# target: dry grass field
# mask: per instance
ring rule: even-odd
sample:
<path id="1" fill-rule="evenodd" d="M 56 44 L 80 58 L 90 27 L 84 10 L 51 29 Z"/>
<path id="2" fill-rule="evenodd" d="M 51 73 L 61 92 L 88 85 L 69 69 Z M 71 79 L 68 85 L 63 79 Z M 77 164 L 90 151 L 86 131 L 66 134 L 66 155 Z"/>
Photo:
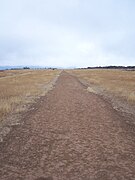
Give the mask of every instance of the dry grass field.
<path id="1" fill-rule="evenodd" d="M 95 69 L 91 70 L 73 70 L 72 73 L 73 73 L 79 78 L 85 80 L 93 85 L 97 85 L 96 86 L 101 88 L 107 92 L 122 98 L 126 100 L 131 103 L 135 103 L 135 71 L 116 70 L 98 70 Z"/>
<path id="2" fill-rule="evenodd" d="M 6 114 L 13 112 L 19 112 L 23 110 L 25 105 L 34 101 L 35 98 L 42 95 L 45 91 L 45 89 L 46 85 L 54 79 L 60 72 L 61 71 L 56 70 L 52 71 L 54 70 L 8 70 L 6 71 L 0 71 L 0 119 L 1 121 Z"/>

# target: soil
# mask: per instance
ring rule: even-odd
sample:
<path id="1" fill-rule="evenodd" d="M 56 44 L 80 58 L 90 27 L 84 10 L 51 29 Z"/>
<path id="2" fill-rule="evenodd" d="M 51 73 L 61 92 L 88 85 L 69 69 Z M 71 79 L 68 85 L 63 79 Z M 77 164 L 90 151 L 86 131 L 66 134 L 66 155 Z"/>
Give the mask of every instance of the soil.
<path id="1" fill-rule="evenodd" d="M 9 134 L 5 137 L 4 141 L 0 143 L 0 179 L 3 180 L 135 180 L 135 126 L 133 122 L 133 118 L 128 115 L 126 116 L 115 110 L 112 105 L 96 94 L 88 92 L 87 87 L 82 84 L 76 77 L 72 76 L 65 72 L 62 72 L 53 90 L 49 91 L 46 96 L 42 97 L 32 110 L 26 113 L 22 118 L 23 123 L 22 123 L 17 126 L 13 127 Z"/>

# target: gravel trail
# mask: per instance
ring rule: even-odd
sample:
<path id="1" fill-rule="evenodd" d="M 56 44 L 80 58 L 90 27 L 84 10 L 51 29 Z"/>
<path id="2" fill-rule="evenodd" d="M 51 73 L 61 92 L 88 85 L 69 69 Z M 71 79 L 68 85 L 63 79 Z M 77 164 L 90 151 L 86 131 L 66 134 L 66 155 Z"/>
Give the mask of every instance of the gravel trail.
<path id="1" fill-rule="evenodd" d="M 53 90 L 48 93 L 45 97 L 41 98 L 33 110 L 32 110 L 23 117 L 23 124 L 15 127 L 0 145 L 0 180 L 135 180 L 135 125 L 130 123 L 130 118 L 124 117 L 118 112 L 112 108 L 111 104 L 110 104 L 97 95 L 88 92 L 86 87 L 78 81 L 76 77 L 72 76 L 65 72 L 62 72 Z"/>

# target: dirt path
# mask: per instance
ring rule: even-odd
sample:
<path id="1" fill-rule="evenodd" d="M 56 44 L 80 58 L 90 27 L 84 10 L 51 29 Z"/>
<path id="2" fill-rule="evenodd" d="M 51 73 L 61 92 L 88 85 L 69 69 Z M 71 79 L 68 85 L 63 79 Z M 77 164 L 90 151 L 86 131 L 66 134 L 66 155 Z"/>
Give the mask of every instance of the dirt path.
<path id="1" fill-rule="evenodd" d="M 128 122 L 128 119 L 123 117 L 111 107 L 111 105 L 92 93 L 87 92 L 86 88 L 75 78 L 64 72 L 63 71 L 57 82 L 56 87 L 45 96 L 37 105 L 34 110 L 25 116 L 23 124 L 13 129 L 4 142 L 0 144 L 0 180 L 33 180 L 37 179 L 42 180 L 112 180 L 135 180 L 135 129 L 133 125 Z"/>

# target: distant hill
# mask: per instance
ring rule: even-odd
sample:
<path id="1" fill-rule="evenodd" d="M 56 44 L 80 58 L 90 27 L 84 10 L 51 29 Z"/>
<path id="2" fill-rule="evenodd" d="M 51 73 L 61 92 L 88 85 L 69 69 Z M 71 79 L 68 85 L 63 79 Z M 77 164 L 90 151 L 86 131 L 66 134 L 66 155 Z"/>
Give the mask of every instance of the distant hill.
<path id="1" fill-rule="evenodd" d="M 45 67 L 37 66 L 0 66 L 0 70 L 5 70 L 10 69 L 8 70 L 13 69 L 24 69 L 25 67 L 29 67 L 31 69 L 46 68 Z"/>
<path id="2" fill-rule="evenodd" d="M 39 66 L 0 66 L 0 70 L 6 70 L 19 69 L 62 69 L 59 67 L 53 67 Z"/>

